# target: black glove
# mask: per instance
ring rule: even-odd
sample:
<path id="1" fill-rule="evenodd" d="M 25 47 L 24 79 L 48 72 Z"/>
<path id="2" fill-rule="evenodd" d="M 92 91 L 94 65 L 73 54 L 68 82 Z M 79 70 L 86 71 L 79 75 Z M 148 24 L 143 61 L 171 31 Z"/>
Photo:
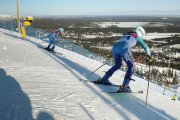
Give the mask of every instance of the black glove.
<path id="1" fill-rule="evenodd" d="M 151 56 L 147 55 L 146 54 L 147 58 L 147 59 L 151 59 Z"/>
<path id="2" fill-rule="evenodd" d="M 147 59 L 150 63 L 151 62 L 153 61 L 152 56 L 147 55 Z"/>

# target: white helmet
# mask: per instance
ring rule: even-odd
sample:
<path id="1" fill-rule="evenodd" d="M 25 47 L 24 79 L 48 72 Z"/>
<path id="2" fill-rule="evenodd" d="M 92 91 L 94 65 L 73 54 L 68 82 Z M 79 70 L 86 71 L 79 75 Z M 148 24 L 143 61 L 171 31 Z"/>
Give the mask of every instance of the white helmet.
<path id="1" fill-rule="evenodd" d="M 59 28 L 59 30 L 62 34 L 64 32 L 64 28 Z"/>
<path id="2" fill-rule="evenodd" d="M 145 32 L 144 28 L 143 28 L 139 26 L 140 27 L 136 27 L 135 30 L 138 35 L 138 36 L 142 38 L 145 34 Z"/>

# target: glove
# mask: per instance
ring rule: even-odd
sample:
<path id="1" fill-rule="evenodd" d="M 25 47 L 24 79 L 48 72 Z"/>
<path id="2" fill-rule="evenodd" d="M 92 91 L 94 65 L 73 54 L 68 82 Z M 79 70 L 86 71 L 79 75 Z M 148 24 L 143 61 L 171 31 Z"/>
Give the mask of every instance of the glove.
<path id="1" fill-rule="evenodd" d="M 147 59 L 151 59 L 151 56 L 147 55 L 146 54 Z"/>
<path id="2" fill-rule="evenodd" d="M 148 62 L 152 62 L 153 60 L 152 56 L 147 55 L 147 58 Z"/>

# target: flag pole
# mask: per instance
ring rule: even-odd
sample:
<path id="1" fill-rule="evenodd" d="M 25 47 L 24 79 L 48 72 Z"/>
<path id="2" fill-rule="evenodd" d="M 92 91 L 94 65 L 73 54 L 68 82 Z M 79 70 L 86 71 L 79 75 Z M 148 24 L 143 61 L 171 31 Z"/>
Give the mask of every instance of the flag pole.
<path id="1" fill-rule="evenodd" d="M 18 29 L 18 33 L 20 33 L 21 32 L 20 27 L 20 16 L 19 9 L 18 0 L 16 0 L 16 4 L 17 14 L 17 19 Z"/>

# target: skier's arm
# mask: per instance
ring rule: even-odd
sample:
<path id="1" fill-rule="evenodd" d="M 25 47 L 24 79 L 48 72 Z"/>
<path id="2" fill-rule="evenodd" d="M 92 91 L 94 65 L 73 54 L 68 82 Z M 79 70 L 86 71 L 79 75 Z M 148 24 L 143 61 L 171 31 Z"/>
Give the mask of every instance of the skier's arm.
<path id="1" fill-rule="evenodd" d="M 61 41 L 62 39 L 62 35 L 58 35 L 56 38 L 59 40 L 57 41 Z"/>
<path id="2" fill-rule="evenodd" d="M 55 33 L 55 40 L 58 41 L 59 41 L 59 37 L 60 39 L 59 34 L 60 33 Z"/>
<path id="3" fill-rule="evenodd" d="M 139 44 L 143 47 L 145 51 L 149 58 L 151 55 L 151 53 L 149 48 L 145 43 L 140 37 L 137 37 L 137 40 L 138 44 Z"/>

